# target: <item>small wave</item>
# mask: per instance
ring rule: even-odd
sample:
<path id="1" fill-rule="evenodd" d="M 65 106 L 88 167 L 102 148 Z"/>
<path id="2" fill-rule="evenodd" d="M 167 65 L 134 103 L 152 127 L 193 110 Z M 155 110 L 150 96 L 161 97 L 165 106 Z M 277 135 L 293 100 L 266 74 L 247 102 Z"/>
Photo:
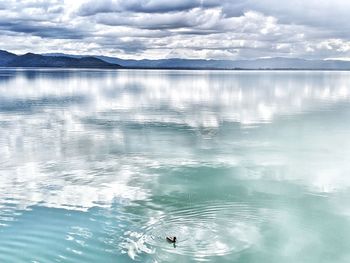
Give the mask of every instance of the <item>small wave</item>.
<path id="1" fill-rule="evenodd" d="M 135 259 L 136 252 L 152 254 L 158 262 L 169 258 L 169 254 L 190 257 L 198 261 L 204 261 L 216 256 L 222 256 L 234 253 L 238 253 L 250 247 L 258 242 L 259 238 L 259 224 L 266 219 L 266 215 L 260 214 L 259 209 L 253 208 L 246 204 L 225 202 L 221 203 L 213 202 L 174 210 L 145 225 L 140 233 L 134 232 L 125 232 L 126 241 L 129 245 L 123 247 L 128 249 L 127 253 L 132 254 L 132 258 Z M 177 236 L 177 241 L 175 246 L 166 242 L 165 236 Z"/>

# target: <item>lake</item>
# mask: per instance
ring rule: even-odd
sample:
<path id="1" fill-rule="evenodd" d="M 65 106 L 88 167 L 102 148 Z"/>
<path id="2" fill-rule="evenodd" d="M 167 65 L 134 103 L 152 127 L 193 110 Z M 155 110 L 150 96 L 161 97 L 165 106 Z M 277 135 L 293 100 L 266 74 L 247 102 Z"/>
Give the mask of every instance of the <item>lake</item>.
<path id="1" fill-rule="evenodd" d="M 350 262 L 350 72 L 322 71 L 239 71 L 103 70 L 14 69 L 0 69 L 0 262 L 200 262 L 291 262 Z M 166 242 L 165 236 L 177 236 L 176 246 Z"/>

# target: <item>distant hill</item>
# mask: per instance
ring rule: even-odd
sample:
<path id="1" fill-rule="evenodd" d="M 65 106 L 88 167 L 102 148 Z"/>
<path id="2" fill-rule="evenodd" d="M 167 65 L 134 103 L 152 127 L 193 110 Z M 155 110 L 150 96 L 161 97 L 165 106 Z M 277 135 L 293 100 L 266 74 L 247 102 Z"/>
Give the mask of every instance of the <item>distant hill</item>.
<path id="1" fill-rule="evenodd" d="M 5 65 L 16 58 L 18 56 L 14 54 L 6 51 L 0 50 L 0 66 Z"/>
<path id="2" fill-rule="evenodd" d="M 316 70 L 350 70 L 350 61 L 332 60 L 310 60 L 295 58 L 285 58 L 281 57 L 256 59 L 250 60 L 216 60 L 194 59 L 180 59 L 176 58 L 168 59 L 151 60 L 145 59 L 140 60 L 126 59 L 104 56 L 93 56 L 109 63 L 115 63 L 128 68 L 172 68 L 205 69 L 285 69 L 292 69 L 301 70 L 305 69 Z M 49 54 L 42 54 L 46 56 L 68 56 L 76 58 L 81 58 L 85 56 L 74 55 L 70 55 L 59 53 L 53 53 Z"/>
<path id="3" fill-rule="evenodd" d="M 350 70 L 350 61 L 330 60 L 310 60 L 295 58 L 284 58 L 280 57 L 272 58 L 266 58 L 250 60 L 216 60 L 194 59 L 181 59 L 177 58 L 153 60 L 144 59 L 140 60 L 130 59 L 122 59 L 114 57 L 88 55 L 90 56 L 74 55 L 60 53 L 38 54 L 29 53 L 22 55 L 18 55 L 0 50 L 0 67 L 48 67 L 71 68 L 139 68 L 162 69 L 247 69 L 258 70 L 262 69 L 301 70 Z"/>
<path id="4" fill-rule="evenodd" d="M 117 58 L 98 56 L 97 57 L 109 63 L 117 63 L 125 67 L 157 68 L 181 68 L 204 69 L 296 69 L 300 70 L 305 69 L 315 70 L 319 69 L 332 70 L 350 70 L 350 61 L 328 60 L 309 60 L 293 58 L 272 58 L 248 60 L 214 60 L 192 59 L 171 59 L 149 60 L 124 60 Z"/>
<path id="5" fill-rule="evenodd" d="M 121 68 L 121 66 L 117 64 L 112 64 L 97 58 L 93 57 L 89 57 L 75 58 L 67 56 L 46 56 L 30 53 L 22 55 L 18 55 L 10 53 L 6 51 L 0 51 L 0 67 L 45 67 L 70 68 L 110 68 L 112 69 L 117 68 Z"/>

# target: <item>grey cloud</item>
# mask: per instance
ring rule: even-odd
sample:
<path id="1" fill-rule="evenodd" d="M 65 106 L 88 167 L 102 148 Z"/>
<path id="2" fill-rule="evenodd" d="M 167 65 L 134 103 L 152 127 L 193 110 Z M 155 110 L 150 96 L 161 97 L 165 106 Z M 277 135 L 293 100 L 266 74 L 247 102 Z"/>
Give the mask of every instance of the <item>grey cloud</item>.
<path id="1" fill-rule="evenodd" d="M 64 0 L 44 0 L 24 1 L 14 1 L 9 0 L 3 1 L 5 0 L 0 0 L 0 10 L 14 10 L 20 13 L 22 13 L 27 9 L 42 9 L 42 10 L 50 12 L 50 10 L 56 10 L 60 9 L 60 11 L 63 11 L 64 4 Z"/>
<path id="2" fill-rule="evenodd" d="M 65 14 L 64 0 L 34 0 L 32 1 L 7 1 L 5 10 L 1 11 L 0 16 L 0 29 L 7 34 L 11 32 L 17 33 L 23 35 L 28 35 L 37 36 L 42 38 L 61 39 L 81 39 L 88 35 L 87 29 L 70 26 L 69 24 L 61 23 L 61 16 Z M 0 1 L 0 6 L 4 5 L 4 1 Z"/>
<path id="3" fill-rule="evenodd" d="M 216 30 L 203 29 L 185 28 L 186 29 L 181 29 L 177 31 L 178 34 L 183 35 L 200 35 L 205 36 L 213 34 L 216 34 L 221 33 Z"/>
<path id="4" fill-rule="evenodd" d="M 41 37 L 45 38 L 66 39 L 83 39 L 86 35 L 84 32 L 73 29 L 67 28 L 62 26 L 48 25 L 43 25 L 39 23 L 35 23 L 26 21 L 25 22 L 21 21 L 17 22 L 8 22 L 0 21 L 0 29 L 4 31 L 8 31 L 12 32 L 32 34 L 32 35 Z"/>
<path id="5" fill-rule="evenodd" d="M 156 13 L 172 12 L 176 12 L 189 10 L 195 8 L 204 8 L 216 6 L 219 6 L 219 1 L 211 0 L 173 0 L 169 1 L 159 0 L 130 0 L 126 1 L 120 0 L 102 0 L 97 2 L 90 0 L 82 5 L 79 10 L 77 14 L 84 16 L 89 16 L 101 13 L 124 12 Z"/>
<path id="6" fill-rule="evenodd" d="M 112 49 L 116 49 L 121 51 L 124 53 L 140 52 L 146 49 L 147 49 L 146 42 L 147 44 L 147 40 L 141 41 L 143 40 L 129 40 L 115 39 L 111 40 L 110 38 L 106 37 L 98 37 L 100 38 L 95 38 L 94 41 L 103 48 Z"/>
<path id="7" fill-rule="evenodd" d="M 48 13 L 56 14 L 63 13 L 64 11 L 64 7 L 62 6 L 52 6 L 54 7 L 49 7 L 47 10 Z"/>
<path id="8" fill-rule="evenodd" d="M 142 16 L 135 16 L 108 14 L 100 14 L 96 16 L 96 22 L 101 23 L 107 25 L 113 25 L 111 26 L 120 25 L 118 26 L 124 25 L 144 29 L 153 29 L 157 30 L 162 29 L 170 29 L 187 27 L 191 27 L 195 26 L 194 21 L 188 19 L 186 13 L 177 13 L 173 14 L 153 14 L 155 15 L 146 14 Z"/>

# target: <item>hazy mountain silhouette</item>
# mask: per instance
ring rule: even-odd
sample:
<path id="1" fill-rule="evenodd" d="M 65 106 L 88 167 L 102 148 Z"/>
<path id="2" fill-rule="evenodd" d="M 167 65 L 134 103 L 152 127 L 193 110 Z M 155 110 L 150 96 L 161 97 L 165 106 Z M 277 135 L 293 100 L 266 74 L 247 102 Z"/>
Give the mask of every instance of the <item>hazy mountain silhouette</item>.
<path id="1" fill-rule="evenodd" d="M 9 62 L 16 58 L 18 56 L 16 55 L 6 51 L 0 50 L 0 64 L 1 66 L 5 65 Z"/>
<path id="2" fill-rule="evenodd" d="M 121 66 L 114 63 L 112 64 L 97 58 L 93 57 L 89 57 L 75 58 L 67 56 L 46 56 L 30 53 L 22 55 L 17 55 L 10 53 L 6 51 L 0 51 L 0 66 L 5 67 L 47 67 L 70 68 L 121 68 Z"/>
<path id="3" fill-rule="evenodd" d="M 179 68 L 202 69 L 296 69 L 300 70 L 305 69 L 315 70 L 319 69 L 332 70 L 350 70 L 350 61 L 332 60 L 310 60 L 295 58 L 285 58 L 281 57 L 256 59 L 250 60 L 216 60 L 194 59 L 180 59 L 176 58 L 168 59 L 151 60 L 147 59 L 138 60 L 132 59 L 123 59 L 105 56 L 93 56 L 109 63 L 115 63 L 124 67 L 135 68 Z M 70 55 L 58 53 L 43 54 L 49 56 L 67 56 L 77 58 L 85 57 L 78 55 Z"/>
<path id="4" fill-rule="evenodd" d="M 105 56 L 86 56 L 65 54 L 61 53 L 37 54 L 29 53 L 22 55 L 18 55 L 5 51 L 0 51 L 0 66 L 5 67 L 48 67 L 71 68 L 148 68 L 181 69 L 285 69 L 292 69 L 301 70 L 305 69 L 316 70 L 350 70 L 350 61 L 330 60 L 310 60 L 295 58 L 285 58 L 279 57 L 248 60 L 216 60 L 194 59 L 180 59 L 176 58 L 168 59 L 151 60 L 147 59 L 138 60 L 132 59 L 123 59 Z"/>

